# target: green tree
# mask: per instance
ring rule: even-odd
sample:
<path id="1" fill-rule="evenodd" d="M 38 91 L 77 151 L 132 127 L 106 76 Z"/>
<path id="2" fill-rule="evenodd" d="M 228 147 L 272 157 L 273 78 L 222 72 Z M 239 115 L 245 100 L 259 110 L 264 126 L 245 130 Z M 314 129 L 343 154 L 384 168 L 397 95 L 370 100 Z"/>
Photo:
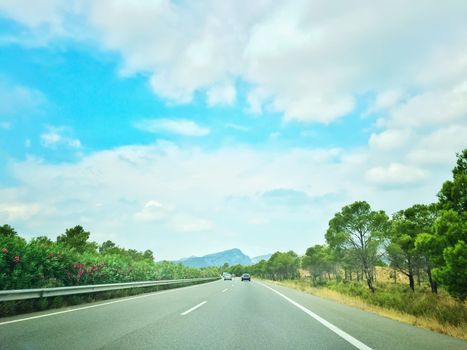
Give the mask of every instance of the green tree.
<path id="1" fill-rule="evenodd" d="M 60 243 L 71 248 L 74 248 L 77 252 L 82 253 L 87 249 L 92 250 L 97 250 L 94 244 L 88 241 L 90 234 L 89 232 L 84 230 L 82 226 L 78 225 L 72 228 L 66 229 L 65 233 L 57 237 L 57 243 Z"/>
<path id="2" fill-rule="evenodd" d="M 0 236 L 16 236 L 17 234 L 17 233 L 10 225 L 6 224 L 2 225 L 4 226 L 0 226 Z"/>
<path id="3" fill-rule="evenodd" d="M 443 267 L 434 271 L 436 277 L 446 286 L 449 293 L 463 302 L 467 297 L 467 245 L 463 240 L 459 240 L 454 246 L 449 246 L 443 250 L 443 256 L 445 263 Z"/>
<path id="4" fill-rule="evenodd" d="M 464 279 L 467 268 L 467 249 L 466 245 L 467 235 L 467 216 L 465 212 L 459 213 L 453 210 L 442 211 L 441 215 L 436 221 L 434 227 L 434 236 L 432 239 L 432 246 L 436 249 L 438 266 L 432 270 L 435 278 L 445 285 L 450 294 L 463 300 L 467 297 L 467 286 Z"/>
<path id="5" fill-rule="evenodd" d="M 100 254 L 119 254 L 121 251 L 121 249 L 113 242 L 109 240 L 107 240 L 100 245 L 98 249 Z"/>
<path id="6" fill-rule="evenodd" d="M 310 277 L 311 275 L 313 285 L 317 285 L 317 284 L 322 282 L 322 276 L 325 272 L 329 272 L 331 268 L 331 255 L 329 247 L 325 245 L 317 245 L 307 248 L 305 255 L 302 260 L 302 267 L 310 272 Z"/>
<path id="7" fill-rule="evenodd" d="M 153 251 L 148 249 L 143 252 L 143 258 L 146 260 L 154 261 L 155 257 L 154 259 L 154 253 L 152 252 Z"/>
<path id="8" fill-rule="evenodd" d="M 277 252 L 273 254 L 267 263 L 267 268 L 269 273 L 274 280 L 280 280 L 289 278 L 293 279 L 299 276 L 298 271 L 300 264 L 300 260 L 296 253 L 292 251 L 284 252 Z"/>
<path id="9" fill-rule="evenodd" d="M 465 300 L 467 293 L 467 288 L 465 274 L 467 270 L 467 250 L 466 246 L 467 236 L 467 149 L 457 154 L 457 162 L 452 172 L 453 178 L 443 184 L 442 188 L 438 195 L 439 199 L 439 206 L 442 210 L 440 216 L 436 221 L 434 227 L 434 233 L 439 246 L 443 247 L 441 257 L 437 259 L 441 260 L 441 265 L 433 270 L 434 277 L 440 280 L 446 287 L 449 293 L 462 300 Z"/>
<path id="10" fill-rule="evenodd" d="M 409 286 L 413 291 L 415 286 L 414 277 L 424 262 L 425 269 L 428 274 L 432 291 L 436 292 L 436 286 L 431 277 L 431 266 L 429 262 L 429 257 L 423 255 L 421 250 L 416 248 L 416 240 L 419 234 L 431 232 L 434 221 L 436 217 L 436 212 L 433 205 L 430 206 L 417 204 L 407 209 L 395 213 L 391 221 L 390 238 L 390 243 L 387 249 L 388 256 L 391 262 L 391 266 L 407 276 L 409 280 Z"/>
<path id="11" fill-rule="evenodd" d="M 442 266 L 443 262 L 442 252 L 444 248 L 445 244 L 443 239 L 437 235 L 430 233 L 421 233 L 416 237 L 415 244 L 415 249 L 419 252 L 420 256 L 424 261 L 425 267 L 429 281 L 432 293 L 437 295 L 438 289 L 438 282 L 434 278 L 432 272 L 435 267 Z"/>
<path id="12" fill-rule="evenodd" d="M 340 212 L 336 213 L 329 223 L 329 226 L 325 236 L 327 242 L 332 249 L 337 248 L 345 250 L 354 250 L 363 272 L 369 289 L 373 292 L 375 291 L 373 284 L 373 273 L 375 264 L 378 259 L 378 250 L 387 228 L 388 222 L 388 216 L 382 211 L 372 211 L 370 205 L 364 201 L 358 201 L 342 208 Z"/>
<path id="13" fill-rule="evenodd" d="M 462 152 L 457 154 L 457 162 L 452 172 L 453 176 L 453 181 L 449 180 L 444 183 L 438 195 L 440 208 L 446 210 L 454 210 L 459 213 L 465 213 L 467 210 L 467 149 L 464 149 Z"/>

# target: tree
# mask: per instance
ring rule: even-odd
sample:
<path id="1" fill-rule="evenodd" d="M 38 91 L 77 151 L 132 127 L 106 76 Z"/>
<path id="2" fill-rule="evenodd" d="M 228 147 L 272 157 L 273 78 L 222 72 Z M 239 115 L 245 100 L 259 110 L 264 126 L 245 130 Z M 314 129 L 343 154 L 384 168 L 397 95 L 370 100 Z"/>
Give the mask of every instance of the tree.
<path id="1" fill-rule="evenodd" d="M 312 279 L 312 283 L 316 286 L 319 281 L 320 283 L 323 273 L 330 271 L 331 267 L 331 256 L 330 251 L 328 246 L 322 245 L 315 245 L 308 248 L 302 260 L 302 267 L 308 270 Z"/>
<path id="2" fill-rule="evenodd" d="M 439 236 L 432 233 L 420 233 L 416 238 L 415 243 L 415 247 L 424 261 L 425 267 L 428 277 L 432 293 L 437 295 L 438 289 L 438 283 L 433 277 L 432 271 L 436 267 L 442 266 L 443 262 L 442 252 L 445 245 L 443 240 Z"/>
<path id="3" fill-rule="evenodd" d="M 331 248 L 337 248 L 345 250 L 350 250 L 354 249 L 363 272 L 369 289 L 373 292 L 375 291 L 373 284 L 373 273 L 375 264 L 378 258 L 378 250 L 383 237 L 387 228 L 388 218 L 386 214 L 382 211 L 372 211 L 370 205 L 364 201 L 358 201 L 346 206 L 344 206 L 340 212 L 336 213 L 329 223 L 329 226 L 325 236 L 327 242 Z"/>
<path id="4" fill-rule="evenodd" d="M 293 279 L 298 276 L 298 269 L 300 265 L 300 260 L 295 252 L 289 251 L 284 253 L 282 252 L 277 252 L 272 255 L 268 261 L 267 266 L 268 271 L 274 280 L 280 280 L 288 278 Z"/>
<path id="5" fill-rule="evenodd" d="M 444 183 L 438 195 L 440 208 L 446 210 L 454 210 L 460 213 L 465 213 L 467 210 L 467 149 L 464 149 L 462 152 L 457 154 L 457 161 L 456 165 L 452 171 L 453 177 L 453 181 L 449 180 Z"/>
<path id="6" fill-rule="evenodd" d="M 72 228 L 66 229 L 65 233 L 57 237 L 57 243 L 60 243 L 76 250 L 77 252 L 82 253 L 87 249 L 92 250 L 96 250 L 95 244 L 88 242 L 89 237 L 90 233 L 84 230 L 82 226 L 78 225 Z"/>
<path id="7" fill-rule="evenodd" d="M 467 249 L 466 245 L 467 237 L 467 149 L 464 149 L 461 153 L 457 154 L 457 160 L 456 165 L 452 171 L 453 179 L 445 182 L 442 188 L 438 195 L 441 212 L 440 216 L 436 221 L 434 227 L 434 233 L 439 246 L 442 250 L 440 266 L 433 270 L 434 276 L 444 284 L 450 294 L 462 300 L 466 299 L 467 293 L 467 284 L 465 281 L 465 271 L 467 271 Z"/>
<path id="8" fill-rule="evenodd" d="M 107 240 L 100 245 L 98 249 L 99 249 L 99 253 L 104 255 L 105 254 L 119 254 L 121 250 L 115 243 L 109 240 Z"/>
<path id="9" fill-rule="evenodd" d="M 0 226 L 0 236 L 16 236 L 17 234 L 17 233 L 10 225 L 6 224 L 2 225 L 4 226 Z"/>
<path id="10" fill-rule="evenodd" d="M 467 245 L 463 240 L 459 240 L 454 246 L 447 247 L 443 252 L 443 256 L 445 263 L 444 267 L 434 271 L 435 276 L 446 286 L 449 293 L 463 302 L 467 297 Z"/>
<path id="11" fill-rule="evenodd" d="M 422 251 L 416 248 L 416 242 L 417 236 L 423 233 L 431 232 L 434 221 L 436 217 L 436 212 L 433 205 L 430 206 L 417 204 L 407 209 L 395 213 L 391 221 L 390 238 L 390 243 L 387 249 L 388 256 L 391 262 L 391 266 L 406 275 L 409 279 L 409 286 L 414 291 L 414 277 L 422 263 L 425 259 L 425 268 L 428 274 L 432 291 L 436 292 L 436 287 L 434 282 L 431 277 L 431 267 L 428 256 L 422 256 Z"/>
<path id="12" fill-rule="evenodd" d="M 438 266 L 432 270 L 435 278 L 445 285 L 450 294 L 463 300 L 467 297 L 467 285 L 464 278 L 467 270 L 467 248 L 466 244 L 467 234 L 467 216 L 465 212 L 461 214 L 453 210 L 442 211 L 441 215 L 436 221 L 434 227 L 434 236 L 433 240 L 438 256 Z"/>
<path id="13" fill-rule="evenodd" d="M 152 251 L 148 249 L 143 252 L 143 258 L 147 260 L 154 261 L 154 255 Z"/>

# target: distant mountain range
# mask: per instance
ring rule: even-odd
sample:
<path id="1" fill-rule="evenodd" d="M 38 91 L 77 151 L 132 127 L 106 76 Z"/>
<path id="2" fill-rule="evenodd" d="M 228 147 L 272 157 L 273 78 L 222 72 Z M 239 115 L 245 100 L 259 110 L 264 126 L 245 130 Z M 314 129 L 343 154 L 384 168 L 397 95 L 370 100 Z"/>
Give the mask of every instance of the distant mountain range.
<path id="1" fill-rule="evenodd" d="M 243 253 L 239 248 L 232 249 L 199 257 L 194 256 L 181 259 L 173 262 L 182 264 L 186 266 L 200 268 L 200 267 L 217 266 L 223 266 L 226 262 L 230 265 L 242 264 L 243 265 L 251 265 L 256 263 L 262 260 L 267 260 L 270 258 L 271 254 L 264 255 L 251 258 Z"/>

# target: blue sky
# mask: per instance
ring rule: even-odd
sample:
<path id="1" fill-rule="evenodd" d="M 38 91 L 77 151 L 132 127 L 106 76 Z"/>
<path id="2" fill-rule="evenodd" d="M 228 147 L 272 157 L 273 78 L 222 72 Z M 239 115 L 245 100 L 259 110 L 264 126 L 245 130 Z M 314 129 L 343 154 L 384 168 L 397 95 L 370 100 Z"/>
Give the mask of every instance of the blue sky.
<path id="1" fill-rule="evenodd" d="M 323 242 L 328 221 L 339 208 L 355 200 L 367 200 L 375 208 L 391 212 L 416 203 L 433 201 L 442 182 L 449 177 L 456 153 L 466 146 L 467 114 L 466 5 L 458 0 L 432 6 L 415 0 L 410 6 L 401 2 L 363 3 L 336 9 L 322 1 L 282 4 L 266 1 L 261 3 L 144 1 L 136 5 L 128 1 L 43 1 L 31 4 L 21 1 L 2 1 L 0 11 L 0 221 L 11 225 L 28 238 L 43 234 L 54 237 L 69 227 L 80 223 L 92 232 L 92 239 L 100 242 L 109 238 L 122 246 L 154 250 L 158 258 L 172 259 L 238 247 L 253 256 L 291 248 L 302 254 L 309 245 Z M 388 13 L 399 19 L 398 26 L 388 19 Z"/>

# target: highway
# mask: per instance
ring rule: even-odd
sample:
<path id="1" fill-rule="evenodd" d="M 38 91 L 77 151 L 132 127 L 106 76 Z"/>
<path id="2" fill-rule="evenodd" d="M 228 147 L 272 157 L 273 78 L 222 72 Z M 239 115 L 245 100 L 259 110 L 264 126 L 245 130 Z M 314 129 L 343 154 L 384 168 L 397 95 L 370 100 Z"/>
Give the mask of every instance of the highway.
<path id="1" fill-rule="evenodd" d="M 236 279 L 232 281 L 219 281 L 193 286 L 124 298 L 116 299 L 73 307 L 5 318 L 0 318 L 0 349 L 7 349 L 232 349 L 411 349 L 442 349 L 446 350 L 467 349 L 467 342 L 408 325 L 348 306 L 283 287 L 257 281 L 245 282 Z"/>

